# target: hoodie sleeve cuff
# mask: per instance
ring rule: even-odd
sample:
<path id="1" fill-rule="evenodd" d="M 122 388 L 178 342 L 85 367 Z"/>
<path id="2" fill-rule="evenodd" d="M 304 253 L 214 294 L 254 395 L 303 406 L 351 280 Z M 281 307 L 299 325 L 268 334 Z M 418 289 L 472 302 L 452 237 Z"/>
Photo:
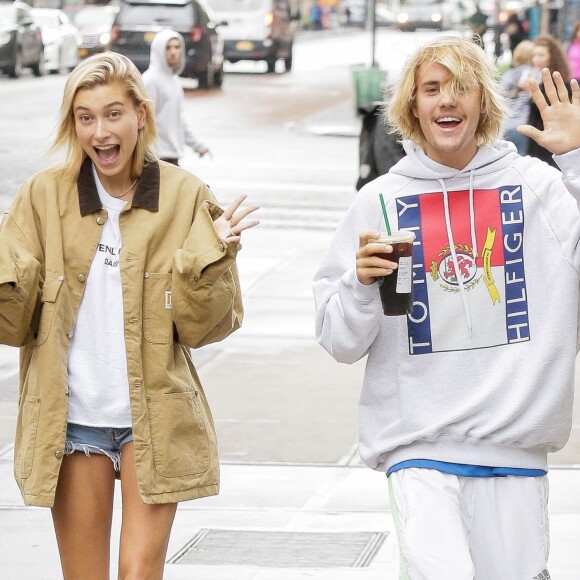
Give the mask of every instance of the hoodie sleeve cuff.
<path id="1" fill-rule="evenodd" d="M 576 149 L 560 155 L 553 155 L 554 159 L 565 176 L 570 177 L 576 177 L 580 176 L 580 149 Z"/>
<path id="2" fill-rule="evenodd" d="M 345 274 L 347 283 L 353 290 L 353 294 L 357 301 L 364 303 L 368 303 L 373 301 L 380 300 L 377 282 L 367 285 L 361 284 L 356 275 L 356 270 L 353 269 Z"/>

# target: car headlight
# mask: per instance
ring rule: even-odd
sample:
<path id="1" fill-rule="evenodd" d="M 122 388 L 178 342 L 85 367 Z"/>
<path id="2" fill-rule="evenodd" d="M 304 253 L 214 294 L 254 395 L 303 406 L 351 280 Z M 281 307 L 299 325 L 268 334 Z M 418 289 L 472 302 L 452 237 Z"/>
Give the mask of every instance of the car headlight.
<path id="1" fill-rule="evenodd" d="M 104 33 L 102 33 L 99 37 L 99 43 L 104 46 L 108 45 L 109 42 L 111 37 L 110 33 L 106 32 Z"/>
<path id="2" fill-rule="evenodd" d="M 397 20 L 400 24 L 404 24 L 408 22 L 409 18 L 408 14 L 406 13 L 400 13 L 397 18 Z"/>
<path id="3" fill-rule="evenodd" d="M 431 17 L 431 20 L 434 22 L 440 22 L 442 17 L 440 13 L 433 13 Z"/>

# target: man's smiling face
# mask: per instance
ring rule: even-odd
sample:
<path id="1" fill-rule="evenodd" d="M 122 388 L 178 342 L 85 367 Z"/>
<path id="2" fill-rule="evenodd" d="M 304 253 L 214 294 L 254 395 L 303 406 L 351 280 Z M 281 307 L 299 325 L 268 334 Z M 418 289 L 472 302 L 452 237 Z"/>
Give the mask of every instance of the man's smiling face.
<path id="1" fill-rule="evenodd" d="M 432 159 L 446 166 L 463 169 L 475 155 L 478 149 L 475 138 L 481 114 L 481 89 L 478 87 L 455 96 L 450 94 L 449 85 L 451 78 L 449 71 L 443 66 L 437 63 L 425 63 L 420 66 L 417 76 L 417 91 L 412 113 L 418 118 L 425 141 L 425 152 Z"/>

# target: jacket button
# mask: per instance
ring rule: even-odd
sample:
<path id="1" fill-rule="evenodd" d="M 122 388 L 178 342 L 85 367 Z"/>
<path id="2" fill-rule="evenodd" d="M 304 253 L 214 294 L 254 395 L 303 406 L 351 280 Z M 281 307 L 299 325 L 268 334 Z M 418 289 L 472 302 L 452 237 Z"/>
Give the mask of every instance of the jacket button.
<path id="1" fill-rule="evenodd" d="M 60 281 L 63 281 L 64 280 L 64 276 L 63 275 L 59 275 L 57 279 Z"/>
<path id="2" fill-rule="evenodd" d="M 59 459 L 62 457 L 63 453 L 61 450 L 57 450 L 55 453 L 55 457 Z"/>
<path id="3" fill-rule="evenodd" d="M 99 225 L 101 225 L 105 224 L 105 218 L 101 216 L 98 216 L 96 219 L 96 223 Z"/>
<path id="4" fill-rule="evenodd" d="M 140 319 L 139 318 L 131 317 L 129 320 L 129 322 L 134 323 L 136 323 L 140 321 Z"/>
<path id="5" fill-rule="evenodd" d="M 242 244 L 240 243 L 238 243 L 236 248 L 238 252 L 239 251 L 242 250 Z"/>
<path id="6" fill-rule="evenodd" d="M 70 389 L 67 388 L 65 391 L 65 395 L 68 396 L 70 396 Z"/>
<path id="7" fill-rule="evenodd" d="M 72 339 L 73 335 L 73 333 L 74 332 L 70 331 L 67 333 L 67 337 L 70 339 Z"/>
<path id="8" fill-rule="evenodd" d="M 145 278 L 149 278 L 149 273 L 147 272 L 145 272 L 144 275 Z"/>
<path id="9" fill-rule="evenodd" d="M 77 276 L 77 280 L 82 283 L 84 283 L 86 279 L 86 278 L 84 274 L 80 274 Z"/>
<path id="10" fill-rule="evenodd" d="M 225 251 L 225 247 L 223 243 L 219 243 L 221 244 L 219 246 L 221 251 Z"/>

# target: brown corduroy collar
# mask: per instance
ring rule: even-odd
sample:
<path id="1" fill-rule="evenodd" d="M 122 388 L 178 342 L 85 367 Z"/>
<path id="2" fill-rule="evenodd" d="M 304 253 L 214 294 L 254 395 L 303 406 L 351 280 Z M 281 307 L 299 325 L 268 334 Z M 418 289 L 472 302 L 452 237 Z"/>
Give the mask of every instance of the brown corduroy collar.
<path id="1" fill-rule="evenodd" d="M 145 209 L 152 212 L 157 212 L 159 207 L 159 197 L 160 173 L 159 164 L 155 161 L 144 165 L 135 193 L 132 200 L 132 207 L 137 207 Z M 92 161 L 87 156 L 82 165 L 77 180 L 77 185 L 79 198 L 80 212 L 82 217 L 102 209 L 102 204 L 99 197 L 92 171 Z"/>

